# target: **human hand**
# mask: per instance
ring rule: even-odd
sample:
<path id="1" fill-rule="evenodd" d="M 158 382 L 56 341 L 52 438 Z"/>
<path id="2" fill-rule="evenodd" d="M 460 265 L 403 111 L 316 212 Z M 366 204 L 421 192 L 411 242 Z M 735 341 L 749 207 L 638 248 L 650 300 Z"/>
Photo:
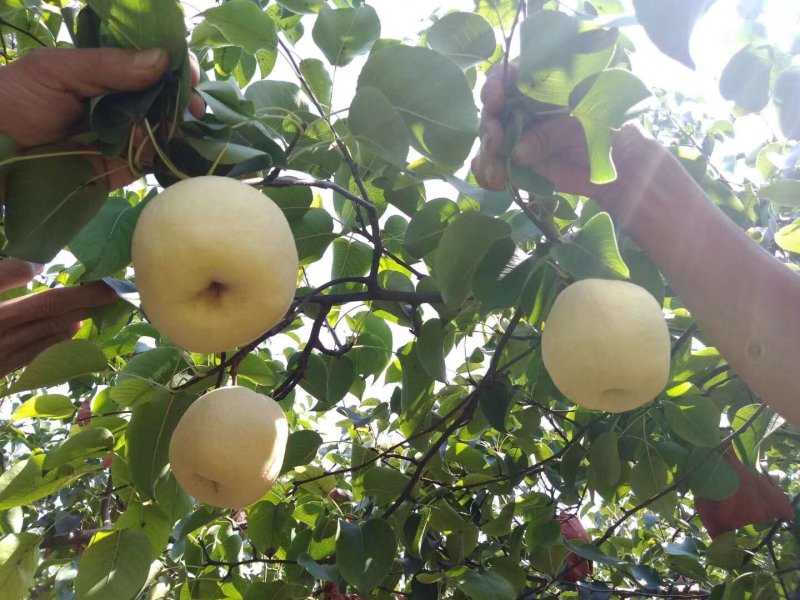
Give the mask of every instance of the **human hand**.
<path id="1" fill-rule="evenodd" d="M 91 285 L 53 289 L 0 302 L 0 376 L 4 376 L 24 366 L 43 350 L 57 343 L 71 338 L 80 328 L 82 319 L 88 318 L 92 309 L 118 300 L 116 294 L 106 284 L 96 283 Z M 15 259 L 0 260 L 0 293 L 28 283 L 40 272 L 42 266 Z"/>
<path id="2" fill-rule="evenodd" d="M 585 136 L 582 126 L 576 119 L 566 114 L 547 116 L 538 115 L 529 110 L 527 116 L 530 123 L 522 132 L 516 145 L 511 151 L 511 160 L 518 166 L 534 169 L 553 183 L 558 192 L 592 197 L 602 203 L 604 198 L 619 195 L 620 188 L 630 186 L 635 178 L 635 164 L 629 158 L 635 157 L 632 148 L 643 143 L 650 143 L 636 127 L 628 125 L 614 134 L 612 153 L 618 172 L 617 182 L 601 185 L 591 183 L 589 158 Z M 506 144 L 503 116 L 511 106 L 522 107 L 533 104 L 516 88 L 517 68 L 512 62 L 505 67 L 498 65 L 489 74 L 481 93 L 483 103 L 481 129 L 481 146 L 479 154 L 472 162 L 472 169 L 480 185 L 487 189 L 498 191 L 505 189 L 509 183 L 503 151 Z"/>
<path id="3" fill-rule="evenodd" d="M 87 99 L 110 91 L 131 92 L 145 89 L 157 83 L 169 67 L 169 53 L 161 49 L 136 51 L 111 48 L 91 49 L 48 49 L 35 51 L 0 69 L 0 97 L 4 107 L 0 115 L 0 132 L 9 136 L 20 149 L 61 142 L 76 132 L 75 128 L 85 114 Z M 134 181 L 136 177 L 126 168 L 123 160 L 103 159 L 98 156 L 95 161 L 96 173 L 109 173 L 110 188 L 117 188 Z M 204 103 L 197 94 L 192 94 L 189 110 L 199 118 L 205 111 Z M 190 54 L 192 85 L 196 85 L 199 79 L 199 68 L 196 58 Z"/>

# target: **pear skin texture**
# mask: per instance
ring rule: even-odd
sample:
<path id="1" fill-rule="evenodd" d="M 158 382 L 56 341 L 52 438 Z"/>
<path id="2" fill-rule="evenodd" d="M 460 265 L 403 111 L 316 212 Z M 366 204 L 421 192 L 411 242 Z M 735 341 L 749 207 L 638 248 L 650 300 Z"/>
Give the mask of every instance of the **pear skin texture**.
<path id="1" fill-rule="evenodd" d="M 280 208 L 266 195 L 246 184 L 227 177 L 207 176 L 185 180 L 168 187 L 145 207 L 137 223 L 132 242 L 132 261 L 143 310 L 152 324 L 177 345 L 189 351 L 206 354 L 226 351 L 251 342 L 281 321 L 294 297 L 298 272 L 298 255 L 290 227 Z"/>
<path id="2" fill-rule="evenodd" d="M 545 322 L 541 344 L 544 365 L 557 388 L 572 402 L 586 408 L 616 413 L 632 410 L 650 402 L 662 391 L 669 378 L 671 346 L 668 328 L 660 307 L 652 295 L 640 286 L 624 281 L 600 279 L 585 279 L 568 286 L 557 298 Z"/>
<path id="3" fill-rule="evenodd" d="M 236 386 L 216 389 L 198 398 L 181 418 L 171 437 L 169 455 L 172 470 L 181 487 L 190 495 L 200 501 L 216 507 L 236 509 L 245 507 L 259 500 L 275 484 L 282 465 L 289 433 L 287 421 L 281 407 L 271 398 L 243 387 Z"/>

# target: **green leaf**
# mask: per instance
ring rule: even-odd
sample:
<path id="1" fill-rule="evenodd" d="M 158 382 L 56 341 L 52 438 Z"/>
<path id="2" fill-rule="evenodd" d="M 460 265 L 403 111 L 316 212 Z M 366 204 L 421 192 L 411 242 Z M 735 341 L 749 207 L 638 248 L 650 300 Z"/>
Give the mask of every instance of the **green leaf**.
<path id="1" fill-rule="evenodd" d="M 107 27 L 120 47 L 138 49 L 165 48 L 170 51 L 173 70 L 181 66 L 185 59 L 186 49 L 184 20 L 180 3 L 171 1 L 157 0 L 85 0 L 85 4 L 91 7 Z"/>
<path id="2" fill-rule="evenodd" d="M 32 389 L 52 387 L 65 382 L 76 376 L 103 371 L 107 368 L 107 360 L 101 349 L 89 340 L 66 340 L 54 345 L 40 353 L 28 366 L 21 376 L 9 389 L 9 393 L 16 393 Z"/>
<path id="3" fill-rule="evenodd" d="M 800 89 L 800 66 L 795 65 L 788 68 L 781 73 L 776 82 L 773 93 L 773 102 L 777 110 L 781 129 L 786 138 L 797 140 L 800 136 Z"/>
<path id="4" fill-rule="evenodd" d="M 367 469 L 365 474 L 363 483 L 365 495 L 376 496 L 379 503 L 390 500 L 399 496 L 406 488 L 410 480 L 408 476 L 390 467 L 378 466 Z"/>
<path id="5" fill-rule="evenodd" d="M 242 600 L 305 600 L 311 592 L 310 588 L 298 583 L 291 583 L 281 580 L 266 581 L 256 581 L 250 584 Z"/>
<path id="6" fill-rule="evenodd" d="M 156 399 L 150 402 L 136 406 L 133 410 L 126 434 L 126 442 L 128 449 L 128 464 L 131 480 L 139 490 L 150 497 L 154 497 L 154 487 L 160 477 L 164 474 L 168 459 L 169 444 L 172 433 L 182 415 L 193 401 L 192 395 L 184 394 L 176 394 Z"/>
<path id="7" fill-rule="evenodd" d="M 506 424 L 517 390 L 506 381 L 502 380 L 493 381 L 479 394 L 479 405 L 483 413 L 490 425 L 499 431 L 506 431 Z"/>
<path id="8" fill-rule="evenodd" d="M 520 71 L 523 79 L 531 74 L 558 68 L 570 71 L 574 59 L 570 47 L 578 37 L 580 21 L 576 18 L 561 11 L 543 10 L 534 12 L 524 20 L 520 28 L 521 42 Z"/>
<path id="9" fill-rule="evenodd" d="M 13 600 L 31 597 L 28 590 L 34 585 L 34 578 L 39 560 L 39 545 L 42 538 L 38 535 L 27 532 L 9 534 L 0 539 L 0 594 L 4 599 Z"/>
<path id="10" fill-rule="evenodd" d="M 722 72 L 719 83 L 720 94 L 726 99 L 732 101 L 742 110 L 749 113 L 758 112 L 765 108 L 769 100 L 771 74 L 774 60 L 772 47 L 766 46 L 748 46 L 735 53 Z"/>
<path id="11" fill-rule="evenodd" d="M 312 190 L 308 187 L 294 186 L 281 188 L 277 187 L 267 188 L 261 190 L 280 207 L 284 215 L 289 222 L 301 218 L 310 210 L 314 197 Z"/>
<path id="12" fill-rule="evenodd" d="M 690 53 L 690 39 L 696 22 L 715 0 L 684 0 L 677 4 L 673 3 L 648 0 L 634 0 L 634 6 L 638 20 L 651 40 L 661 52 L 690 68 L 694 69 L 695 65 Z"/>
<path id="13" fill-rule="evenodd" d="M 115 528 L 120 529 L 134 529 L 145 534 L 150 544 L 152 556 L 160 555 L 168 543 L 174 521 L 169 518 L 159 507 L 152 504 L 142 504 L 138 499 L 128 503 L 126 510 L 116 521 Z M 188 511 L 191 505 L 186 510 Z"/>
<path id="14" fill-rule="evenodd" d="M 483 533 L 489 536 L 501 536 L 508 535 L 511 531 L 515 509 L 514 503 L 509 503 L 502 508 L 496 518 L 482 525 L 481 529 Z"/>
<path id="15" fill-rule="evenodd" d="M 486 18 L 489 23 L 494 27 L 501 27 L 507 30 L 511 28 L 518 12 L 519 0 L 475 0 L 475 12 Z"/>
<path id="16" fill-rule="evenodd" d="M 433 380 L 427 373 L 420 362 L 415 343 L 409 343 L 399 351 L 398 356 L 402 371 L 401 408 L 402 429 L 404 434 L 409 435 L 415 431 L 428 416 L 434 401 L 433 392 Z"/>
<path id="17" fill-rule="evenodd" d="M 481 304 L 483 309 L 488 312 L 503 308 L 510 308 L 517 305 L 529 280 L 540 264 L 538 257 L 532 256 L 515 265 L 514 255 L 517 250 L 517 244 L 510 238 L 503 238 L 494 243 L 484 256 L 474 274 L 471 285 L 475 297 Z"/>
<path id="18" fill-rule="evenodd" d="M 644 453 L 633 469 L 630 476 L 630 485 L 639 502 L 643 502 L 660 493 L 672 483 L 673 477 L 667 466 L 657 453 L 653 452 Z M 650 505 L 652 509 L 659 513 L 666 519 L 670 519 L 674 513 L 678 498 L 677 491 L 673 491 L 662 497 Z"/>
<path id="19" fill-rule="evenodd" d="M 347 356 L 333 357 L 335 356 L 311 354 L 300 386 L 314 398 L 317 402 L 313 409 L 324 411 L 329 409 L 343 399 L 348 392 L 355 378 L 355 371 L 352 363 Z"/>
<path id="20" fill-rule="evenodd" d="M 679 399 L 664 400 L 663 404 L 665 411 L 665 415 L 675 433 L 686 441 L 701 447 L 716 447 L 720 441 L 720 412 L 716 405 L 706 397 L 700 396 L 685 396 Z"/>
<path id="21" fill-rule="evenodd" d="M 507 190 L 500 192 L 489 191 L 471 184 L 457 177 L 447 175 L 446 180 L 464 197 L 458 199 L 460 203 L 465 197 L 476 200 L 480 205 L 480 211 L 493 216 L 499 216 L 505 213 L 513 201 L 511 193 Z"/>
<path id="22" fill-rule="evenodd" d="M 451 12 L 434 22 L 432 26 L 427 33 L 426 40 L 428 46 L 451 59 L 463 69 L 466 69 L 488 59 L 494 54 L 496 46 L 495 34 L 490 24 L 481 16 L 473 13 L 461 12 Z"/>
<path id="23" fill-rule="evenodd" d="M 325 0 L 277 0 L 277 4 L 285 8 L 290 11 L 297 13 L 302 13 L 311 14 L 318 13 L 325 4 Z"/>
<path id="24" fill-rule="evenodd" d="M 321 60 L 313 58 L 308 58 L 301 61 L 299 65 L 300 71 L 307 83 L 313 95 L 320 103 L 324 107 L 330 107 L 333 85 L 331 77 Z M 352 118 L 352 110 L 350 116 Z"/>
<path id="25" fill-rule="evenodd" d="M 622 559 L 606 554 L 590 543 L 575 539 L 568 540 L 564 539 L 564 544 L 569 550 L 582 557 L 601 564 L 620 567 L 626 564 Z"/>
<path id="26" fill-rule="evenodd" d="M 468 212 L 460 215 L 450 223 L 440 240 L 437 250 L 434 272 L 444 300 L 450 306 L 456 307 L 463 303 L 470 293 L 470 280 L 484 255 L 494 242 L 508 236 L 510 229 L 507 223 L 484 214 L 475 212 Z"/>
<path id="27" fill-rule="evenodd" d="M 105 600 L 112 598 L 123 600 L 132 600 L 139 592 L 147 581 L 152 555 L 150 542 L 145 534 L 135 529 L 122 529 L 124 530 L 97 534 L 82 555 L 78 567 L 78 572 L 74 583 L 77 600 Z"/>
<path id="28" fill-rule="evenodd" d="M 7 176 L 5 192 L 5 232 L 8 242 L 6 253 L 11 256 L 40 263 L 47 263 L 78 234 L 100 209 L 106 200 L 109 189 L 105 178 L 98 178 L 94 175 L 92 163 L 83 156 L 62 156 L 26 161 L 12 166 Z"/>
<path id="29" fill-rule="evenodd" d="M 86 268 L 83 279 L 94 280 L 113 275 L 130 264 L 131 257 L 130 252 L 133 233 L 138 217 L 146 203 L 141 201 L 133 207 L 126 199 L 114 196 L 110 198 L 97 214 L 78 234 L 70 244 L 70 249 L 75 256 Z"/>
<path id="30" fill-rule="evenodd" d="M 775 233 L 775 241 L 779 247 L 787 251 L 796 253 L 800 253 L 800 219 L 797 219 L 789 225 L 783 227 Z"/>
<path id="31" fill-rule="evenodd" d="M 684 466 L 688 469 L 696 468 L 690 475 L 689 484 L 695 496 L 712 500 L 722 500 L 731 496 L 739 486 L 739 478 L 737 474 L 719 452 L 713 452 L 712 456 L 708 457 L 708 450 L 697 449 L 687 460 Z"/>
<path id="32" fill-rule="evenodd" d="M 372 376 L 376 377 L 382 373 L 391 358 L 393 348 L 392 344 L 393 338 L 392 331 L 384 320 L 370 312 L 363 312 L 352 317 L 348 317 L 348 321 L 353 331 L 358 333 L 352 348 L 348 354 L 357 374 L 363 377 Z"/>
<path id="33" fill-rule="evenodd" d="M 319 448 L 323 444 L 323 439 L 316 431 L 310 430 L 300 430 L 291 433 L 288 439 L 283 462 L 281 473 L 287 472 L 297 466 L 306 465 L 313 461 Z"/>
<path id="34" fill-rule="evenodd" d="M 16 409 L 10 418 L 12 422 L 20 421 L 25 419 L 34 418 L 63 419 L 71 417 L 74 413 L 76 409 L 68 397 L 61 395 L 40 395 L 27 400 Z"/>
<path id="35" fill-rule="evenodd" d="M 558 262 L 561 267 L 577 279 L 597 277 L 606 278 L 627 279 L 630 275 L 630 271 L 620 255 L 612 221 L 608 213 L 601 212 L 589 219 L 581 230 L 573 240 L 552 247 L 551 254 Z"/>
<path id="36" fill-rule="evenodd" d="M 601 184 L 615 181 L 617 173 L 611 158 L 611 142 L 612 130 L 621 126 L 629 117 L 629 111 L 638 104 L 648 98 L 651 94 L 643 82 L 630 72 L 622 69 L 609 69 L 598 74 L 587 91 L 575 104 L 570 96 L 571 113 L 581 123 L 587 140 L 592 183 Z"/>
<path id="37" fill-rule="evenodd" d="M 48 452 L 42 465 L 43 472 L 49 471 L 58 467 L 75 462 L 81 463 L 92 457 L 105 455 L 114 448 L 114 435 L 106 429 L 98 427 L 99 428 L 87 428 L 78 432 L 65 440 L 61 445 Z"/>
<path id="38" fill-rule="evenodd" d="M 297 561 L 303 567 L 316 579 L 323 581 L 335 581 L 340 577 L 339 572 L 335 565 L 321 565 L 314 560 L 308 553 L 303 553 L 298 556 Z"/>
<path id="39" fill-rule="evenodd" d="M 113 146 L 123 147 L 129 135 L 129 127 L 142 122 L 158 99 L 164 87 L 164 81 L 146 90 L 139 92 L 111 92 L 92 98 L 90 102 L 89 119 L 91 130 L 99 137 L 101 141 Z"/>
<path id="40" fill-rule="evenodd" d="M 312 208 L 300 218 L 289 222 L 294 236 L 301 264 L 305 265 L 313 263 L 319 260 L 336 236 L 333 232 L 333 219 L 327 211 L 321 208 Z"/>
<path id="41" fill-rule="evenodd" d="M 297 113 L 303 113 L 307 111 L 308 105 L 301 92 L 300 87 L 291 82 L 268 80 L 263 80 L 254 83 L 248 87 L 245 93 L 245 97 L 252 102 L 254 111 L 259 117 L 260 121 L 279 134 L 295 133 L 297 127 L 296 120 L 301 116 Z"/>
<path id="42" fill-rule="evenodd" d="M 386 520 L 373 519 L 359 526 L 340 520 L 336 540 L 337 565 L 343 577 L 360 591 L 367 592 L 378 586 L 388 574 L 395 558 L 397 542 L 393 529 Z"/>
<path id="43" fill-rule="evenodd" d="M 454 220 L 460 212 L 457 203 L 447 198 L 436 198 L 425 203 L 420 210 L 415 213 L 408 225 L 403 243 L 404 248 L 413 258 L 421 258 L 435 250 L 441 238 L 449 223 Z"/>
<path id="44" fill-rule="evenodd" d="M 367 53 L 380 36 L 381 25 L 378 15 L 372 7 L 367 5 L 363 5 L 356 8 L 345 8 L 331 9 L 326 6 L 321 8 L 312 30 L 312 37 L 317 46 L 332 65 L 341 67 L 349 64 L 355 56 Z"/>
<path id="45" fill-rule="evenodd" d="M 758 194 L 759 198 L 770 201 L 774 205 L 778 207 L 789 208 L 796 208 L 800 207 L 800 180 L 787 179 L 783 179 L 760 188 Z"/>
<path id="46" fill-rule="evenodd" d="M 45 455 L 34 455 L 28 459 L 17 462 L 0 476 L 0 511 L 19 506 L 27 505 L 56 492 L 69 485 L 86 473 L 98 469 L 93 465 L 84 465 L 65 475 L 53 470 L 43 476 L 42 465 L 45 459 Z"/>
<path id="47" fill-rule="evenodd" d="M 725 592 L 722 600 L 738 600 L 742 599 L 751 600 L 779 600 L 781 597 L 776 590 L 775 583 L 772 573 L 756 571 L 740 575 L 731 582 L 726 585 Z"/>
<path id="48" fill-rule="evenodd" d="M 238 376 L 249 380 L 257 384 L 271 387 L 278 383 L 278 377 L 273 367 L 255 353 L 250 353 L 239 363 Z"/>
<path id="49" fill-rule="evenodd" d="M 337 238 L 333 243 L 333 257 L 331 271 L 331 276 L 333 279 L 346 277 L 358 277 L 368 274 L 371 265 L 373 252 L 372 247 L 362 242 L 349 238 Z"/>
<path id="50" fill-rule="evenodd" d="M 517 595 L 513 587 L 509 581 L 500 575 L 490 572 L 485 572 L 469 571 L 457 581 L 457 588 L 472 600 L 515 600 Z"/>
<path id="51" fill-rule="evenodd" d="M 721 534 L 712 541 L 707 550 L 707 560 L 709 564 L 729 570 L 739 569 L 744 563 L 747 557 L 746 551 L 738 545 L 735 532 L 726 532 Z"/>
<path id="52" fill-rule="evenodd" d="M 393 164 L 405 166 L 411 140 L 407 127 L 401 115 L 380 91 L 370 86 L 364 86 L 359 88 L 351 104 L 348 119 L 348 125 L 353 136 L 371 152 Z"/>
<path id="53" fill-rule="evenodd" d="M 781 421 L 774 416 L 763 410 L 760 404 L 750 404 L 738 408 L 734 416 L 730 420 L 732 429 L 738 432 L 732 443 L 741 462 L 754 470 L 758 470 L 759 452 L 761 443 L 781 425 Z"/>
<path id="54" fill-rule="evenodd" d="M 358 89 L 369 86 L 378 90 L 402 116 L 411 133 L 413 146 L 425 156 L 449 169 L 459 167 L 467 157 L 477 134 L 478 122 L 473 96 L 464 74 L 453 62 L 435 51 L 424 48 L 399 45 L 383 47 L 372 53 L 361 71 L 358 81 Z"/>
<path id="55" fill-rule="evenodd" d="M 169 395 L 170 391 L 167 385 L 179 369 L 183 360 L 183 352 L 177 348 L 168 346 L 163 346 L 148 351 L 138 355 L 128 362 L 117 378 L 115 385 L 110 390 L 111 398 L 121 406 L 132 407 L 158 399 L 163 399 Z"/>
<path id="56" fill-rule="evenodd" d="M 441 382 L 447 382 L 445 359 L 445 350 L 444 343 L 448 332 L 443 322 L 439 319 L 430 319 L 423 324 L 417 340 L 416 351 L 420 365 L 431 378 Z"/>
<path id="57" fill-rule="evenodd" d="M 589 456 L 590 464 L 588 470 L 588 477 L 594 488 L 602 493 L 610 491 L 619 481 L 621 474 L 621 464 L 619 452 L 619 440 L 617 434 L 611 430 L 599 435 L 592 443 L 589 449 Z"/>
<path id="58" fill-rule="evenodd" d="M 491 564 L 491 572 L 496 575 L 500 576 L 509 582 L 517 595 L 521 595 L 526 588 L 527 583 L 526 570 L 516 561 L 512 558 L 507 556 L 500 556 L 492 559 Z"/>
<path id="59" fill-rule="evenodd" d="M 203 13 L 205 20 L 196 27 L 192 36 L 192 45 L 206 45 L 212 47 L 236 46 L 243 48 L 248 54 L 254 54 L 259 50 L 271 50 L 277 47 L 277 35 L 275 25 L 269 15 L 261 10 L 258 5 L 248 0 L 230 0 L 221 5 L 210 9 Z"/>
<path id="60" fill-rule="evenodd" d="M 260 552 L 269 554 L 279 548 L 287 547 L 291 538 L 291 532 L 294 521 L 292 517 L 293 508 L 285 504 L 273 504 L 267 501 L 261 501 L 248 509 L 248 536 L 256 549 Z"/>
<path id="61" fill-rule="evenodd" d="M 335 554 L 336 545 L 337 520 L 326 516 L 321 516 L 318 520 L 313 532 L 308 548 L 309 554 L 316 560 L 320 560 Z M 333 477 L 329 477 L 324 480 L 318 481 L 308 485 L 320 489 L 318 495 L 323 496 L 328 496 L 333 488 Z M 309 490 L 307 486 L 302 489 Z M 327 483 L 331 485 L 324 485 Z"/>
<path id="62" fill-rule="evenodd" d="M 544 104 L 541 110 L 553 109 L 547 105 L 568 106 L 570 95 L 579 83 L 600 72 L 608 66 L 614 53 L 616 38 L 615 32 L 592 29 L 589 23 L 559 11 L 542 10 L 533 12 L 520 26 L 520 41 L 521 45 L 518 87 L 522 93 Z M 599 34 L 601 43 L 589 48 L 582 48 L 582 42 Z"/>

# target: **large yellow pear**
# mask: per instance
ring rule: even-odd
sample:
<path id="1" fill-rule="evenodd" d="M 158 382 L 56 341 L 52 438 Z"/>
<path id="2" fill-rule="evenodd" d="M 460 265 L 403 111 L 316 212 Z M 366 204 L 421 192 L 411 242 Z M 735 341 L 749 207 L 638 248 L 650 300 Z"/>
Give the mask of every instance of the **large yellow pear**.
<path id="1" fill-rule="evenodd" d="M 288 425 L 284 414 L 278 403 L 271 398 L 243 387 L 234 386 L 216 389 L 198 398 L 188 409 L 176 426 L 170 442 L 169 455 L 172 470 L 178 482 L 189 495 L 212 506 L 235 509 L 247 506 L 259 500 L 275 483 L 282 465 L 288 437 Z"/>
<path id="2" fill-rule="evenodd" d="M 193 352 L 206 353 L 226 351 L 250 342 L 273 327 L 282 319 L 294 297 L 298 270 L 298 256 L 293 236 L 287 221 L 279 207 L 263 193 L 244 183 L 230 178 L 207 176 L 184 180 L 167 188 L 146 206 L 139 218 L 132 241 L 132 261 L 143 310 L 154 326 L 177 345 Z"/>
<path id="3" fill-rule="evenodd" d="M 659 394 L 667 382 L 670 369 L 670 340 L 668 330 L 661 308 L 652 295 L 640 286 L 624 281 L 600 279 L 585 279 L 568 286 L 557 298 L 546 320 L 541 340 L 544 365 L 556 386 L 571 401 L 586 408 L 614 412 L 628 411 L 648 403 Z"/>

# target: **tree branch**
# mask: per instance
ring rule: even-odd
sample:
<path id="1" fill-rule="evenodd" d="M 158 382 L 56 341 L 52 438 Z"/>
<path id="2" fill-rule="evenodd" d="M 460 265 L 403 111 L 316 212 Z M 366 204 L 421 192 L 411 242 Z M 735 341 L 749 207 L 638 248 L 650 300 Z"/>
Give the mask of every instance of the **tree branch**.
<path id="1" fill-rule="evenodd" d="M 287 378 L 273 393 L 273 397 L 277 402 L 286 397 L 297 385 L 302 380 L 312 352 L 319 344 L 319 338 L 322 327 L 330 311 L 330 307 L 327 306 L 320 309 L 319 313 L 315 319 L 307 342 L 292 372 Z"/>

